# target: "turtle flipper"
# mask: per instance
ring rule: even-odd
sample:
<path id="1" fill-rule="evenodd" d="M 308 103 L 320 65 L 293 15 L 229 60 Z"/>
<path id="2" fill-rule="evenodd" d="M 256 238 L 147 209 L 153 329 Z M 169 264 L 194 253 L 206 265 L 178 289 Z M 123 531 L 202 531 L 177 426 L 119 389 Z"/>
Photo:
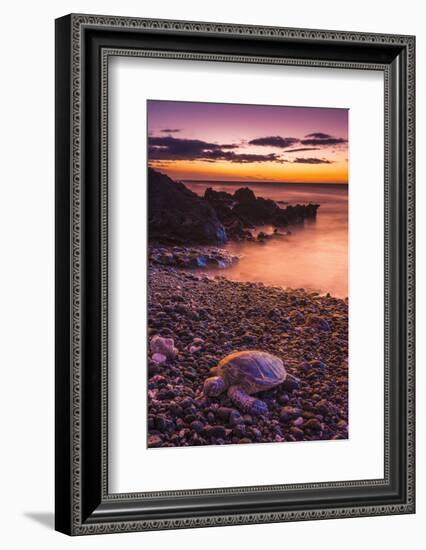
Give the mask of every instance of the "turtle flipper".
<path id="1" fill-rule="evenodd" d="M 265 414 L 268 410 L 267 404 L 260 400 L 255 398 L 248 395 L 244 389 L 239 386 L 231 386 L 228 390 L 228 395 L 235 405 L 244 412 L 247 412 L 253 414 Z"/>

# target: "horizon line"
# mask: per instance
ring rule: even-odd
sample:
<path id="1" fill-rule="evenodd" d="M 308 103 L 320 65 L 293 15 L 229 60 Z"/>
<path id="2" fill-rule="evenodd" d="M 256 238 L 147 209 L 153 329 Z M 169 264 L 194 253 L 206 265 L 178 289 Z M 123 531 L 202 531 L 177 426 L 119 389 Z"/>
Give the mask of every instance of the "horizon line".
<path id="1" fill-rule="evenodd" d="M 197 179 L 175 178 L 183 182 L 196 183 L 210 183 L 233 184 L 254 184 L 258 183 L 271 184 L 277 184 L 312 185 L 344 185 L 348 186 L 350 182 L 312 182 L 306 181 L 302 182 L 294 181 L 278 181 L 274 180 L 270 181 L 266 180 L 230 180 L 208 179 Z"/>

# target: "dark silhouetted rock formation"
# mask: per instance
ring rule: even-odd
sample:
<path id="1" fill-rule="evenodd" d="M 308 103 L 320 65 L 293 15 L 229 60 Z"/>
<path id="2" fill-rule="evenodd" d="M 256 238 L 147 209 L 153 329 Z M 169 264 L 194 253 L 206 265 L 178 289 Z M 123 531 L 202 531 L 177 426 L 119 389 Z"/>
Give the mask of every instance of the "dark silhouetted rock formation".
<path id="1" fill-rule="evenodd" d="M 205 198 L 214 208 L 220 220 L 226 228 L 230 238 L 243 238 L 247 236 L 247 229 L 260 225 L 273 225 L 277 227 L 284 227 L 291 225 L 303 223 L 305 219 L 315 219 L 319 205 L 315 204 L 287 206 L 286 208 L 280 208 L 276 202 L 270 199 L 255 196 L 254 192 L 248 188 L 240 188 L 232 195 L 225 192 L 217 192 L 210 188 L 205 191 Z"/>
<path id="2" fill-rule="evenodd" d="M 255 196 L 254 192 L 248 188 L 240 188 L 233 194 L 208 188 L 202 198 L 187 188 L 183 183 L 174 181 L 169 177 L 149 168 L 148 175 L 149 225 L 149 241 L 167 244 L 193 244 L 214 245 L 224 243 L 229 239 L 242 240 L 254 238 L 250 230 L 259 225 L 269 225 L 281 227 L 303 223 L 305 219 L 315 219 L 319 205 L 313 204 L 289 206 L 282 208 L 273 200 Z"/>
<path id="3" fill-rule="evenodd" d="M 204 198 L 212 205 L 220 221 L 225 227 L 228 237 L 232 239 L 243 239 L 251 237 L 251 233 L 248 229 L 254 227 L 235 212 L 235 200 L 234 196 L 226 192 L 216 191 L 209 187 L 205 192 Z"/>
<path id="4" fill-rule="evenodd" d="M 149 236 L 150 240 L 170 244 L 185 244 L 189 243 L 202 244 L 219 244 L 227 241 L 226 230 L 220 221 L 214 209 L 208 202 L 185 187 L 182 183 L 174 181 L 170 178 L 150 168 L 148 174 Z"/>

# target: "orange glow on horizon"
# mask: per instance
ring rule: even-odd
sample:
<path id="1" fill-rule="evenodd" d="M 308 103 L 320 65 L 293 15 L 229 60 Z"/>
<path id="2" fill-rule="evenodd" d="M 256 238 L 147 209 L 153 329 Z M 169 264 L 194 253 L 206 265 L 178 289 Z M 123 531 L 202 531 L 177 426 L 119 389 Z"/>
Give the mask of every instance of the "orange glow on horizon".
<path id="1" fill-rule="evenodd" d="M 348 184 L 348 164 L 345 160 L 329 164 L 269 163 L 264 162 L 256 163 L 233 163 L 222 161 L 211 162 L 178 160 L 174 161 L 161 161 L 151 160 L 148 166 L 166 174 L 173 179 L 186 180 L 197 180 L 250 181 L 254 182 L 265 181 L 272 182 L 323 183 Z"/>

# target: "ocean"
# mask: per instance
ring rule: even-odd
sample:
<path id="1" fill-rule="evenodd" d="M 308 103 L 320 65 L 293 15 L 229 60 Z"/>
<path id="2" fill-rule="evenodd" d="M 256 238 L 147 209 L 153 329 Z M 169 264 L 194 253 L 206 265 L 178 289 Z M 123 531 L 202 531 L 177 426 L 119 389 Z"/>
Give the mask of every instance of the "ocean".
<path id="1" fill-rule="evenodd" d="M 279 286 L 283 288 L 303 288 L 323 294 L 329 293 L 334 296 L 344 298 L 348 296 L 348 185 L 287 183 L 264 183 L 184 181 L 185 185 L 201 197 L 209 186 L 218 191 L 226 191 L 231 193 L 242 187 L 249 187 L 256 195 L 277 201 L 283 209 L 288 204 L 305 204 L 310 202 L 320 204 L 315 221 L 306 221 L 303 226 L 287 227 L 291 234 L 283 237 L 269 240 L 264 244 L 249 242 L 230 242 L 224 246 L 229 252 L 240 256 L 240 261 L 225 270 L 211 269 L 206 272 L 212 275 L 222 274 L 231 280 L 261 282 L 269 286 Z M 257 228 L 269 233 L 273 231 L 272 227 Z"/>

